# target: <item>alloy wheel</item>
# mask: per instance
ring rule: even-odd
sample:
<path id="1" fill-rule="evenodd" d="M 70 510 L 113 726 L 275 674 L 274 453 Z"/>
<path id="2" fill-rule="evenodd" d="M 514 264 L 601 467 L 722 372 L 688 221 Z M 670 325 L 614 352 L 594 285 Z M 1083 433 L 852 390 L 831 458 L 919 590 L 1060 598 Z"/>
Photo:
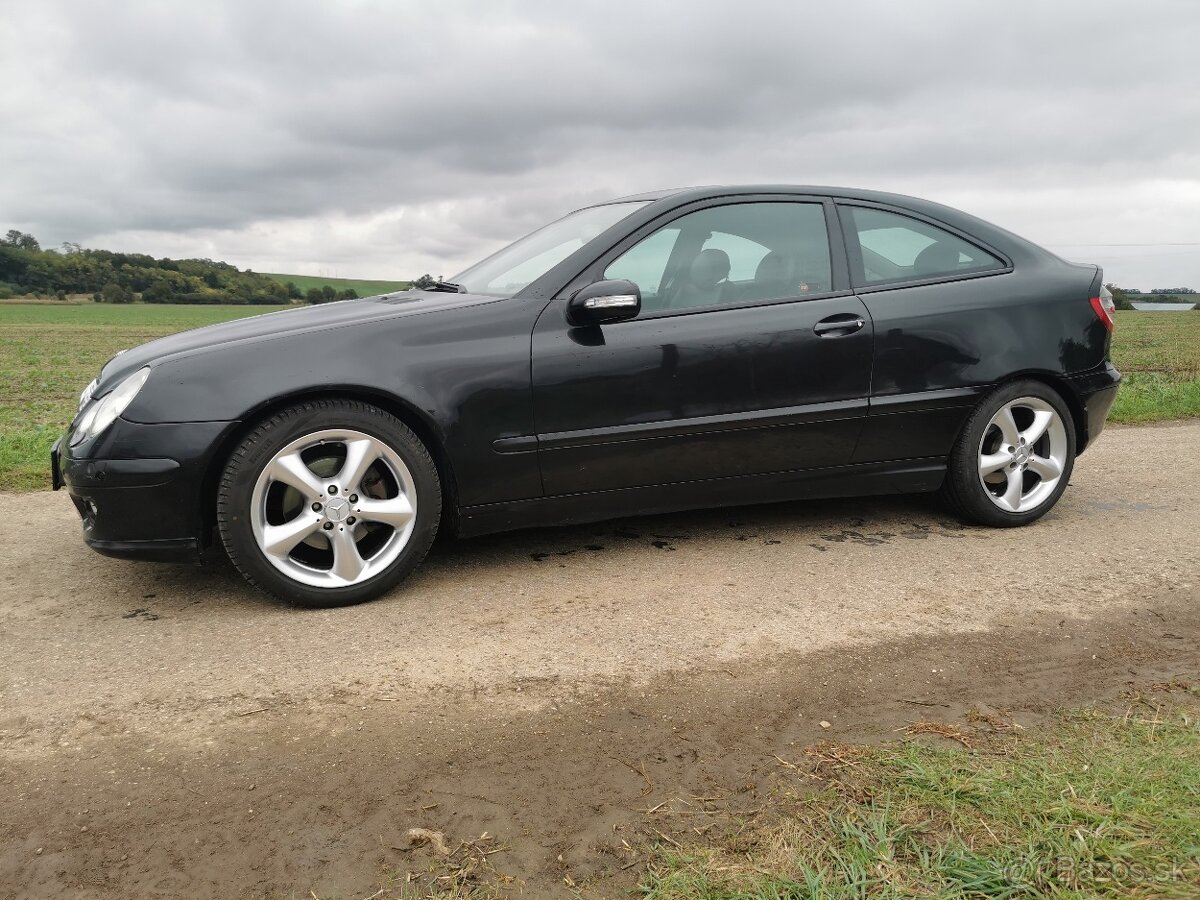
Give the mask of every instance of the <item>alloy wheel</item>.
<path id="1" fill-rule="evenodd" d="M 411 537 L 416 521 L 417 492 L 412 474 L 397 452 L 377 437 L 350 428 L 316 431 L 292 441 L 274 455 L 259 474 L 251 498 L 251 524 L 258 547 L 271 565 L 291 579 L 312 587 L 339 588 L 360 584 L 383 571 L 401 554 Z"/>
<path id="2" fill-rule="evenodd" d="M 1035 509 L 1052 496 L 1065 470 L 1068 447 L 1066 428 L 1060 415 L 1049 402 L 1027 395 L 1005 403 L 992 417 L 984 430 L 978 453 L 978 475 L 987 496 L 999 509 L 1012 513 L 1022 513 Z"/>

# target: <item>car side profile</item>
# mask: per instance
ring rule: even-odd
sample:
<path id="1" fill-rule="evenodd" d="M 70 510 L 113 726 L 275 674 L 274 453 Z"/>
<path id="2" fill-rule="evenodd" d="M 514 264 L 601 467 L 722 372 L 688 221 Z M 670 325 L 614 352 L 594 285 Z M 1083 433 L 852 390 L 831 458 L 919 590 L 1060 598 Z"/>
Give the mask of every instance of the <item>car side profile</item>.
<path id="1" fill-rule="evenodd" d="M 166 337 L 116 355 L 83 394 L 78 415 L 52 452 L 53 486 L 66 488 L 81 516 L 86 543 L 106 555 L 163 560 L 195 559 L 217 538 L 250 582 L 299 605 L 334 606 L 371 599 L 395 586 L 420 563 L 439 529 L 463 535 L 704 507 L 838 496 L 937 491 L 968 522 L 1001 527 L 1028 524 L 1051 509 L 1066 488 L 1077 456 L 1100 434 L 1121 378 L 1109 360 L 1113 306 L 1097 266 L 1074 264 L 976 217 L 918 198 L 841 188 L 752 186 L 695 188 L 639 195 L 579 209 L 431 288 L 266 314 Z"/>

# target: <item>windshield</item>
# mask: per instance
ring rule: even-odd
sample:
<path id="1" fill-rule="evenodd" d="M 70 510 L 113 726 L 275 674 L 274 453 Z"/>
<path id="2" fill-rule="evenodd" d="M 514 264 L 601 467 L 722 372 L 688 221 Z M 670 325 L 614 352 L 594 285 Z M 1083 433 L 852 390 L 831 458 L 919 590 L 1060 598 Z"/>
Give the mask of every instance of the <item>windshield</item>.
<path id="1" fill-rule="evenodd" d="M 460 285 L 469 293 L 507 296 L 518 292 L 605 230 L 643 206 L 646 202 L 622 202 L 578 210 L 526 236 L 451 279 L 453 283 Z"/>

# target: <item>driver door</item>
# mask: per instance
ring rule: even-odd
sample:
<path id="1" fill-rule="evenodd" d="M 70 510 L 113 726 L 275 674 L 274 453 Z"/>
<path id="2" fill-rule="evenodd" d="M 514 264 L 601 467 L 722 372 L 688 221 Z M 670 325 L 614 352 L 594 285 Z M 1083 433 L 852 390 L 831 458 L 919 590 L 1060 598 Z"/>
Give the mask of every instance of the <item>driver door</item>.
<path id="1" fill-rule="evenodd" d="M 565 319 L 566 295 L 548 304 L 535 325 L 532 344 L 532 382 L 539 458 L 546 495 L 552 495 L 787 471 L 849 463 L 868 407 L 873 332 L 865 306 L 849 289 L 839 231 L 832 227 L 832 205 L 817 199 L 772 198 L 745 202 L 710 202 L 687 208 L 668 223 L 648 226 L 628 238 L 588 271 L 588 281 L 624 277 L 639 284 L 644 308 L 638 318 L 599 326 L 570 326 Z"/>

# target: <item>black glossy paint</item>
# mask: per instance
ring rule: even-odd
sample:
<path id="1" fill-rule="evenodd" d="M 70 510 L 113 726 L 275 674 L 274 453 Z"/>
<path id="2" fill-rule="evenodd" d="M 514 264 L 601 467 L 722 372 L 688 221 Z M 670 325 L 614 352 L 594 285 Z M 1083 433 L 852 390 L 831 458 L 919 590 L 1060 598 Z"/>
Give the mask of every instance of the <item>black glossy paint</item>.
<path id="1" fill-rule="evenodd" d="M 534 408 L 539 434 L 543 484 L 548 495 L 838 465 L 852 456 L 867 408 L 870 385 L 872 335 L 869 325 L 849 336 L 820 337 L 812 331 L 817 322 L 839 314 L 868 315 L 862 301 L 852 296 L 633 320 L 596 329 L 567 326 L 558 300 L 545 309 L 534 330 L 532 347 Z"/>
<path id="2" fill-rule="evenodd" d="M 937 489 L 948 452 L 971 406 L 997 383 L 1020 376 L 1042 377 L 1062 392 L 1073 411 L 1081 449 L 1100 430 L 1120 377 L 1107 362 L 1109 335 L 1088 306 L 1101 277 L 1096 267 L 1071 265 L 1028 242 L 964 213 L 912 198 L 852 190 L 773 187 L 693 189 L 643 197 L 651 202 L 600 235 L 513 297 L 411 292 L 274 313 L 187 332 L 137 347 L 111 360 L 101 375 L 98 397 L 140 366 L 151 365 L 151 377 L 123 417 L 98 438 L 61 452 L 61 478 L 93 523 L 84 536 L 102 552 L 157 558 L 191 552 L 210 541 L 215 481 L 239 437 L 268 412 L 307 397 L 350 396 L 370 400 L 404 419 L 430 446 L 448 488 L 450 517 L 461 534 L 640 512 L 797 497 Z M 568 324 L 565 305 L 575 291 L 598 280 L 606 264 L 653 229 L 688 211 L 731 202 L 802 200 L 824 203 L 832 247 L 831 292 L 729 307 L 644 314 L 632 320 L 582 327 Z M 843 204 L 874 205 L 927 219 L 988 249 L 1007 266 L 1000 272 L 879 288 L 852 284 L 856 236 L 840 227 Z"/>

